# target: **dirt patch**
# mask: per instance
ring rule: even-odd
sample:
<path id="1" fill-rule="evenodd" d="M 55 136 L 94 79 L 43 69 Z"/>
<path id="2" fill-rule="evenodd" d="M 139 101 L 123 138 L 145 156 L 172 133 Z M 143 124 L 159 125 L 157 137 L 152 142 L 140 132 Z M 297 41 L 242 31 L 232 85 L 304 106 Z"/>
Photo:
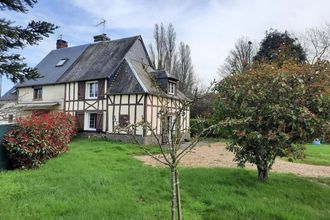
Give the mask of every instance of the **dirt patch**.
<path id="1" fill-rule="evenodd" d="M 233 168 L 237 167 L 236 163 L 233 161 L 234 155 L 230 152 L 225 149 L 226 144 L 219 142 L 208 144 L 204 143 L 197 147 L 183 158 L 180 163 L 181 166 L 196 167 L 228 167 Z M 330 166 L 321 166 L 302 164 L 294 163 L 277 159 L 273 166 L 272 171 L 284 173 L 292 173 L 296 175 L 311 177 L 330 177 Z M 136 156 L 136 158 L 142 161 L 146 164 L 153 166 L 161 166 L 161 164 L 155 160 L 148 156 Z M 249 169 L 256 169 L 256 167 L 250 164 L 248 164 L 245 166 Z"/>

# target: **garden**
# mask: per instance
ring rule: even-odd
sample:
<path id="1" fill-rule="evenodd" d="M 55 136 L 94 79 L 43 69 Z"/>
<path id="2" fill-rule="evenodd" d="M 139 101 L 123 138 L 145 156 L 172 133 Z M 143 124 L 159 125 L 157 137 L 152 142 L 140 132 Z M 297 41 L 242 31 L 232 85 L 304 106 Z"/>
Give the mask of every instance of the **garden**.
<path id="1" fill-rule="evenodd" d="M 81 138 L 75 138 L 70 145 L 68 152 L 50 160 L 38 169 L 9 171 L 0 173 L 0 207 L 1 219 L 166 219 L 170 218 L 170 182 L 168 169 L 160 167 L 152 167 L 145 165 L 133 157 L 145 154 L 137 145 Z M 198 168 L 180 167 L 184 219 L 327 219 L 330 214 L 328 207 L 330 203 L 330 178 L 314 178 L 271 172 L 268 182 L 261 182 L 256 177 L 256 171 L 246 169 L 228 168 Z"/>

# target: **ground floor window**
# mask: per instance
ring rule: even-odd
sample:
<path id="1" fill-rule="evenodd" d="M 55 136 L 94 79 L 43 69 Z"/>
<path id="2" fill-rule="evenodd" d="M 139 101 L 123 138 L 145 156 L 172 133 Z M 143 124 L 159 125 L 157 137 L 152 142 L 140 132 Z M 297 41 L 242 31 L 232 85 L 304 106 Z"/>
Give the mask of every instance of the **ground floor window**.
<path id="1" fill-rule="evenodd" d="M 97 114 L 95 113 L 86 113 L 86 118 L 85 116 L 86 121 L 85 126 L 85 130 L 96 130 L 97 126 Z"/>

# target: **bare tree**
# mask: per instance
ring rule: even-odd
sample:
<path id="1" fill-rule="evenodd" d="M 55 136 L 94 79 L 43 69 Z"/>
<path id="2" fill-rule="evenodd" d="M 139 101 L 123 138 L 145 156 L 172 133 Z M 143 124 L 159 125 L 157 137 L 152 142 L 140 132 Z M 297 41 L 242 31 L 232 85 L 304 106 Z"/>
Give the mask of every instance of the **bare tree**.
<path id="1" fill-rule="evenodd" d="M 159 24 L 161 25 L 155 24 L 153 38 L 154 36 L 154 44 L 150 43 L 149 48 L 150 58 L 153 64 L 156 69 L 165 69 L 170 72 L 171 72 L 173 65 L 174 62 L 176 33 L 172 24 L 169 24 L 166 30 L 163 24 L 164 23 Z"/>
<path id="2" fill-rule="evenodd" d="M 124 131 L 127 133 L 132 135 L 134 141 L 140 147 L 151 157 L 163 165 L 169 167 L 171 174 L 171 190 L 172 194 L 171 213 L 171 219 L 173 220 L 177 219 L 182 220 L 181 196 L 180 191 L 179 177 L 178 166 L 183 157 L 189 153 L 197 144 L 200 141 L 210 133 L 217 125 L 213 125 L 203 130 L 198 134 L 192 138 L 188 144 L 182 145 L 186 138 L 184 133 L 180 132 L 184 122 L 181 119 L 186 113 L 192 103 L 203 97 L 194 96 L 193 100 L 180 100 L 179 102 L 175 102 L 174 108 L 169 105 L 169 100 L 159 89 L 158 98 L 161 104 L 161 108 L 157 114 L 163 126 L 161 135 L 156 135 L 156 128 L 151 126 L 150 122 L 142 121 L 135 124 L 131 124 L 124 128 L 117 127 L 118 131 Z M 152 134 L 158 147 L 161 153 L 160 155 L 155 155 L 150 152 L 150 150 L 141 143 L 136 135 L 135 130 L 139 127 L 145 129 Z M 164 144 L 160 137 L 166 137 L 167 139 L 166 144 Z M 170 114 L 173 120 L 168 120 Z M 174 113 L 172 109 L 176 109 Z"/>
<path id="3" fill-rule="evenodd" d="M 196 86 L 195 76 L 191 59 L 191 52 L 189 46 L 182 41 L 177 49 L 176 44 L 176 33 L 174 28 L 172 24 L 170 24 L 165 28 L 162 22 L 161 25 L 155 24 L 154 33 L 154 43 L 149 43 L 149 49 L 150 57 L 154 67 L 159 70 L 165 69 L 168 73 L 176 77 L 181 81 L 178 85 L 179 90 L 185 94 L 191 96 Z"/>
<path id="4" fill-rule="evenodd" d="M 167 28 L 165 42 L 166 50 L 165 65 L 165 69 L 171 74 L 172 74 L 176 57 L 176 33 L 172 24 L 170 23 Z"/>
<path id="5" fill-rule="evenodd" d="M 306 29 L 305 33 L 299 38 L 301 38 L 303 47 L 304 47 L 307 54 L 308 61 L 312 64 L 321 59 L 330 59 L 330 24 L 326 24 L 320 27 L 310 28 Z"/>
<path id="6" fill-rule="evenodd" d="M 173 69 L 173 75 L 179 80 L 178 83 L 178 89 L 183 92 L 183 93 L 188 95 L 192 95 L 194 90 L 197 85 L 195 79 L 192 62 L 191 59 L 191 54 L 189 46 L 181 42 L 179 48 L 179 50 L 177 54 L 177 58 L 175 61 L 175 65 Z"/>
<path id="7" fill-rule="evenodd" d="M 248 38 L 242 37 L 244 38 L 240 38 L 236 41 L 234 49 L 231 50 L 224 63 L 218 70 L 219 75 L 222 77 L 226 76 L 231 74 L 242 73 L 246 72 L 250 67 L 253 61 L 252 57 L 253 58 L 256 54 L 257 50 L 257 45 L 256 43 L 252 43 Z"/>

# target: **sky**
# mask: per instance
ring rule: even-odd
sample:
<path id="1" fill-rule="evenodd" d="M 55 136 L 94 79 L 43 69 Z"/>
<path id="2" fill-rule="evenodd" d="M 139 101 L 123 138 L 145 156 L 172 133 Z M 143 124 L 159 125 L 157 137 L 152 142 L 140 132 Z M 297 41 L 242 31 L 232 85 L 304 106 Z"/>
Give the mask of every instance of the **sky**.
<path id="1" fill-rule="evenodd" d="M 93 42 L 93 36 L 102 33 L 102 26 L 95 26 L 103 19 L 107 20 L 105 32 L 112 40 L 130 36 L 141 35 L 146 45 L 152 42 L 154 24 L 162 22 L 165 24 L 172 23 L 177 33 L 177 45 L 181 41 L 189 45 L 191 50 L 192 62 L 199 81 L 206 85 L 218 77 L 217 70 L 223 63 L 230 50 L 234 47 L 235 42 L 238 38 L 247 37 L 254 42 L 259 42 L 265 35 L 265 31 L 271 28 L 281 31 L 287 30 L 296 35 L 304 32 L 306 28 L 317 27 L 330 22 L 330 0 L 41 0 L 26 14 L 6 11 L 2 11 L 0 17 L 14 21 L 18 25 L 25 25 L 31 20 L 41 20 L 50 22 L 60 26 L 50 38 L 45 38 L 39 45 L 27 47 L 18 51 L 26 58 L 26 62 L 32 67 L 36 66 L 51 50 L 55 49 L 56 40 L 61 36 L 72 46 L 84 44 Z M 2 78 L 2 95 L 14 85 L 8 79 Z"/>

